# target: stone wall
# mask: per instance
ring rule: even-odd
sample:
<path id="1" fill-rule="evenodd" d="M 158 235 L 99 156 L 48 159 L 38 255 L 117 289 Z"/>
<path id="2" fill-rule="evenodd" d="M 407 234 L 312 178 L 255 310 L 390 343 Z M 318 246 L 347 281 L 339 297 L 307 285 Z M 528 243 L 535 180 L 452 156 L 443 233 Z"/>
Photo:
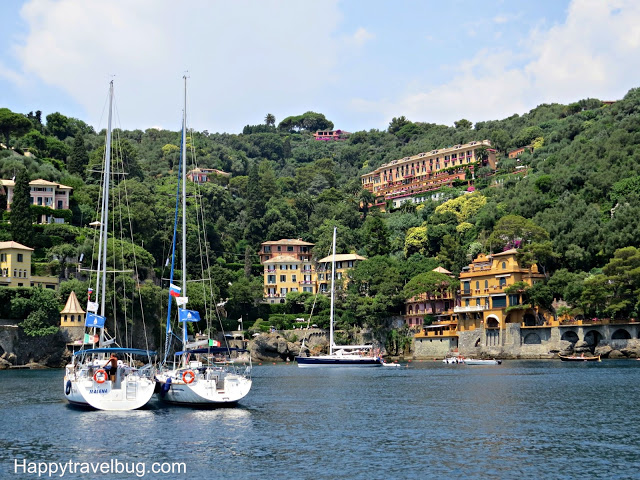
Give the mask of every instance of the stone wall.
<path id="1" fill-rule="evenodd" d="M 608 325 L 590 325 L 550 327 L 524 328 L 519 324 L 507 324 L 505 329 L 477 329 L 458 333 L 457 349 L 460 355 L 474 357 L 527 358 L 531 359 L 556 357 L 558 353 L 570 354 L 574 352 L 590 351 L 613 357 L 640 357 L 640 324 Z M 426 344 L 425 339 L 413 338 L 413 358 L 417 360 L 435 357 L 443 357 L 455 349 L 456 345 L 445 337 L 438 343 L 436 339 Z"/>

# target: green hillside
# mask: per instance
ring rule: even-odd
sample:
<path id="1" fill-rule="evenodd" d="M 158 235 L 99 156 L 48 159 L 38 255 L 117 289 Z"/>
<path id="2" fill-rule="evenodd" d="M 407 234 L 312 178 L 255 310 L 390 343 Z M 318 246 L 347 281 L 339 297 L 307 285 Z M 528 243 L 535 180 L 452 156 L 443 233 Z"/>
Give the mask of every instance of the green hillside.
<path id="1" fill-rule="evenodd" d="M 315 258 L 327 255 L 333 225 L 339 226 L 338 252 L 355 252 L 370 258 L 358 266 L 338 311 L 344 327 L 366 324 L 381 329 L 389 315 L 401 313 L 405 284 L 412 278 L 439 265 L 457 273 L 479 253 L 497 252 L 509 247 L 520 248 L 523 262 L 537 262 L 549 281 L 530 290 L 531 301 L 549 309 L 554 298 L 562 298 L 581 313 L 596 316 L 637 316 L 640 280 L 640 174 L 640 89 L 632 90 L 620 101 L 608 105 L 591 98 L 568 105 L 542 105 L 521 116 L 473 124 L 463 118 L 452 127 L 394 118 L 387 130 L 356 131 L 344 142 L 317 142 L 311 134 L 317 129 L 333 128 L 332 122 L 314 111 L 287 118 L 277 124 L 270 114 L 262 125 L 248 125 L 241 134 L 193 132 L 187 141 L 196 151 L 199 166 L 216 168 L 232 174 L 203 186 L 202 194 L 210 216 L 207 220 L 219 297 L 228 298 L 229 318 L 265 318 L 272 313 L 300 314 L 311 307 L 304 294 L 290 295 L 287 304 L 273 309 L 257 304 L 262 292 L 262 279 L 256 254 L 262 241 L 296 237 L 315 243 Z M 53 225 L 37 227 L 30 243 L 45 261 L 72 258 L 89 249 L 88 224 L 96 219 L 99 169 L 104 147 L 104 135 L 81 121 L 53 112 L 43 121 L 41 111 L 25 115 L 0 108 L 0 135 L 12 149 L 0 150 L 0 178 L 12 178 L 25 168 L 31 179 L 40 178 L 73 186 L 72 226 Z M 133 215 L 133 236 L 149 255 L 144 258 L 149 280 L 161 277 L 172 232 L 175 183 L 173 169 L 178 160 L 180 132 L 152 130 L 115 131 L 114 144 L 123 155 Z M 396 211 L 379 212 L 359 206 L 371 196 L 361 189 L 360 176 L 389 161 L 447 146 L 488 138 L 500 154 L 497 172 L 484 168 L 475 172 L 475 193 L 468 194 L 465 187 L 443 189 L 444 198 L 416 205 L 408 203 Z M 535 147 L 517 160 L 505 158 L 508 150 L 527 145 Z M 0 228 L 0 240 L 12 239 L 7 212 Z M 255 264 L 249 276 L 245 275 L 247 262 Z M 349 131 L 349 125 L 334 126 Z M 34 157 L 22 156 L 27 149 Z"/>

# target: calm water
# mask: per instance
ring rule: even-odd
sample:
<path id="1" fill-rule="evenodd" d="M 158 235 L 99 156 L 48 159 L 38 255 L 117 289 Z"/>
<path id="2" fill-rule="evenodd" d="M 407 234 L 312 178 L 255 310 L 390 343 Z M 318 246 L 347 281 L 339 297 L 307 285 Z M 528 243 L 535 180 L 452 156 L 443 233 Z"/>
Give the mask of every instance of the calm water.
<path id="1" fill-rule="evenodd" d="M 78 410 L 65 404 L 62 392 L 62 371 L 0 371 L 0 479 L 38 478 L 38 474 L 14 474 L 14 459 L 25 459 L 29 462 L 104 462 L 112 458 L 128 463 L 186 462 L 187 474 L 174 475 L 150 474 L 66 474 L 63 478 L 87 478 L 317 479 L 607 479 L 640 479 L 640 361 L 622 361 L 576 364 L 553 361 L 509 361 L 498 367 L 446 366 L 438 362 L 413 363 L 407 368 L 308 370 L 293 365 L 255 366 L 253 389 L 240 407 L 214 410 L 164 407 L 156 404 L 145 410 L 120 413 Z"/>

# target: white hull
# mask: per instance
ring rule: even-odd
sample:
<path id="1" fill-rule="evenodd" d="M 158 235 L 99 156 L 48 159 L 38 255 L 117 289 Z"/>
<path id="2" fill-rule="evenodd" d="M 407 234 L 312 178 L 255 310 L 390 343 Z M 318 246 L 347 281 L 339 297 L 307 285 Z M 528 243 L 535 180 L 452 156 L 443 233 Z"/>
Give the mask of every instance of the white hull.
<path id="1" fill-rule="evenodd" d="M 73 365 L 68 365 L 64 379 L 64 389 L 65 397 L 71 404 L 103 410 L 110 410 L 117 411 L 138 409 L 146 405 L 152 397 L 155 387 L 155 382 L 148 376 L 151 372 L 142 373 L 134 368 L 124 374 L 123 369 L 119 368 L 114 382 L 108 379 L 101 383 L 97 382 L 92 375 L 93 370 L 86 366 L 75 369 Z"/>
<path id="2" fill-rule="evenodd" d="M 378 357 L 374 357 L 355 355 L 323 355 L 321 356 L 297 357 L 295 358 L 299 368 L 315 368 L 338 367 L 355 367 L 359 368 L 370 367 L 379 367 L 383 365 L 382 359 Z"/>
<path id="3" fill-rule="evenodd" d="M 225 372 L 210 372 L 204 375 L 197 374 L 192 382 L 187 384 L 182 379 L 183 371 L 170 371 L 157 375 L 157 380 L 163 391 L 159 395 L 160 399 L 169 403 L 187 405 L 220 405 L 237 403 L 249 393 L 252 385 L 252 380 L 246 376 Z M 166 382 L 171 377 L 171 381 L 167 391 Z"/>
<path id="4" fill-rule="evenodd" d="M 472 365 L 470 366 L 479 365 L 497 365 L 501 364 L 501 360 L 487 359 L 488 360 L 478 359 L 464 359 L 463 363 L 466 365 Z"/>

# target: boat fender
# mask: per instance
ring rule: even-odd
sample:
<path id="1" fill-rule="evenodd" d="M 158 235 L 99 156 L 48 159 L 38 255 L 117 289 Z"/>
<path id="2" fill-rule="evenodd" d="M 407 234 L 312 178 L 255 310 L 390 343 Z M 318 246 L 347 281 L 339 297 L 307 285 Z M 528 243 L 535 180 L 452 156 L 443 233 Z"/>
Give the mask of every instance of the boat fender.
<path id="1" fill-rule="evenodd" d="M 93 378 L 93 379 L 96 383 L 101 384 L 105 382 L 107 378 L 107 375 L 105 370 L 101 368 L 94 373 Z"/>
<path id="2" fill-rule="evenodd" d="M 70 380 L 67 380 L 65 388 L 65 394 L 68 395 L 71 393 L 72 385 Z"/>
<path id="3" fill-rule="evenodd" d="M 192 370 L 188 370 L 183 373 L 182 378 L 182 379 L 185 384 L 191 384 L 195 379 L 195 374 Z"/>
<path id="4" fill-rule="evenodd" d="M 163 397 L 164 397 L 171 387 L 172 379 L 170 378 L 168 378 L 164 384 L 162 384 L 160 391 L 160 396 Z"/>

